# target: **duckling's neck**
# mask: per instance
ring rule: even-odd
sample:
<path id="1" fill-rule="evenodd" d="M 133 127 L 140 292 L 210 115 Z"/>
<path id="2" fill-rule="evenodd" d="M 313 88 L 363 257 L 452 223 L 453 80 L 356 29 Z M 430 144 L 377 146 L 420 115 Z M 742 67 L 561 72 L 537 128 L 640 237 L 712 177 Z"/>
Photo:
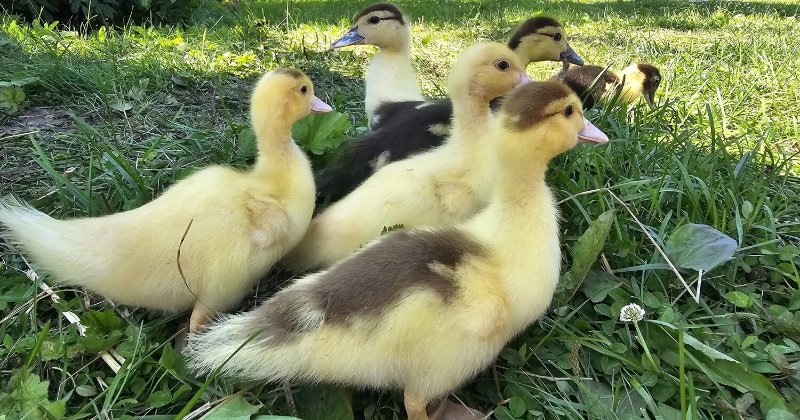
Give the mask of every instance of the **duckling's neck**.
<path id="1" fill-rule="evenodd" d="M 281 118 L 264 118 L 253 126 L 257 138 L 258 156 L 254 167 L 253 172 L 269 176 L 276 172 L 285 171 L 287 166 L 291 166 L 297 162 L 298 151 L 303 158 L 306 158 L 294 142 L 291 131 L 292 124 Z"/>
<path id="2" fill-rule="evenodd" d="M 488 141 L 484 140 L 488 133 L 489 123 L 491 116 L 491 112 L 489 108 L 489 101 L 484 95 L 472 94 L 456 95 L 452 95 L 453 107 L 453 118 L 451 135 L 449 143 L 461 150 L 468 153 L 483 153 L 487 147 Z"/>
<path id="3" fill-rule="evenodd" d="M 374 56 L 369 66 L 366 77 L 365 111 L 370 122 L 377 107 L 383 102 L 408 101 L 420 101 L 424 99 L 420 92 L 417 84 L 416 75 L 411 63 L 408 42 L 391 48 L 381 48 Z"/>
<path id="4" fill-rule="evenodd" d="M 559 279 L 561 259 L 558 222 L 558 211 L 551 192 L 545 182 L 545 166 L 535 163 L 530 166 L 509 165 L 505 159 L 501 165 L 498 161 L 498 171 L 495 191 L 488 207 L 464 226 L 465 230 L 490 249 L 493 256 L 503 269 L 502 278 L 500 285 L 506 292 L 511 327 L 509 331 L 520 331 L 541 315 L 549 304 Z"/>

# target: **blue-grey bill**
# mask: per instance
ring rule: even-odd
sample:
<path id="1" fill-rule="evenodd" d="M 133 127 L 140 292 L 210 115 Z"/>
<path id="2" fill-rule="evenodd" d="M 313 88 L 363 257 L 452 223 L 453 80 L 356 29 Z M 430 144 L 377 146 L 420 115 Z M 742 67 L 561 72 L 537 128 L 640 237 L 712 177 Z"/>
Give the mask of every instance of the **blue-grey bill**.
<path id="1" fill-rule="evenodd" d="M 358 34 L 358 28 L 354 27 L 344 35 L 335 41 L 331 44 L 331 48 L 338 48 L 351 45 L 357 44 L 364 41 L 364 37 Z"/>

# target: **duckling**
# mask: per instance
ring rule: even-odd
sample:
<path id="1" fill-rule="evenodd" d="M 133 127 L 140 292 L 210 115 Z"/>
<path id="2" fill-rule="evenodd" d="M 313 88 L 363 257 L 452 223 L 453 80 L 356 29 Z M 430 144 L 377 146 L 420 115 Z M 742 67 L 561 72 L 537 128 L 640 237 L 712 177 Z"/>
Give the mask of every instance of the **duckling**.
<path id="1" fill-rule="evenodd" d="M 368 111 L 371 131 L 347 144 L 336 159 L 315 175 L 320 204 L 337 201 L 355 188 L 384 164 L 404 159 L 414 154 L 432 149 L 441 145 L 449 134 L 453 112 L 452 102 L 448 99 L 425 102 L 420 99 L 402 101 L 398 100 L 382 102 L 373 115 Z M 553 60 L 582 65 L 583 61 L 567 42 L 564 28 L 553 18 L 541 16 L 526 20 L 511 36 L 508 44 L 524 66 L 535 61 Z M 369 100 L 371 75 L 375 75 L 373 86 L 390 89 L 403 84 L 395 80 L 402 79 L 388 73 L 373 73 L 371 65 L 367 78 L 367 96 Z M 403 91 L 410 92 L 411 88 L 402 87 Z M 493 101 L 495 109 L 498 102 Z M 418 92 L 414 84 L 414 92 Z"/>
<path id="2" fill-rule="evenodd" d="M 650 107 L 654 106 L 655 93 L 661 81 L 661 74 L 654 65 L 642 63 L 633 63 L 621 72 L 617 72 L 603 67 L 591 65 L 571 68 L 559 78 L 577 93 L 583 100 L 584 109 L 592 108 L 594 104 L 604 98 L 612 97 L 619 91 L 619 100 L 626 105 L 630 105 L 642 95 Z"/>
<path id="3" fill-rule="evenodd" d="M 548 162 L 580 141 L 607 142 L 607 137 L 583 117 L 579 98 L 561 82 L 533 82 L 511 92 L 490 127 L 495 150 L 483 158 L 496 161 L 497 181 L 488 207 L 470 220 L 454 226 L 395 231 L 383 236 L 329 269 L 300 278 L 252 311 L 223 318 L 200 333 L 190 336 L 186 354 L 192 369 L 207 373 L 221 367 L 221 374 L 251 380 L 328 382 L 356 387 L 402 389 L 408 419 L 427 420 L 429 403 L 447 395 L 493 362 L 506 343 L 536 320 L 548 308 L 558 281 L 561 259 L 557 208 L 552 193 L 544 181 Z"/>
<path id="4" fill-rule="evenodd" d="M 254 167 L 244 172 L 220 165 L 205 168 L 178 182 L 153 201 L 139 208 L 103 217 L 57 220 L 28 206 L 7 200 L 0 205 L 0 223 L 6 227 L 3 237 L 18 245 L 36 263 L 62 283 L 81 286 L 118 303 L 170 311 L 191 309 L 190 330 L 196 330 L 216 312 L 230 309 L 241 300 L 248 290 L 285 252 L 300 240 L 310 221 L 314 206 L 315 189 L 309 160 L 291 138 L 291 127 L 296 121 L 314 111 L 327 112 L 332 108 L 315 96 L 312 81 L 300 69 L 278 68 L 264 75 L 254 89 L 251 100 L 251 119 L 258 141 L 259 155 Z"/>
<path id="5" fill-rule="evenodd" d="M 379 50 L 372 58 L 366 76 L 365 111 L 369 122 L 372 120 L 375 110 L 380 103 L 398 101 L 422 101 L 424 98 L 420 92 L 417 84 L 416 75 L 410 60 L 410 22 L 397 6 L 387 3 L 377 3 L 366 7 L 356 14 L 352 20 L 352 28 L 343 36 L 332 43 L 331 48 L 339 48 L 351 45 L 364 44 L 377 46 Z"/>
<path id="6" fill-rule="evenodd" d="M 448 91 L 453 99 L 454 115 L 453 132 L 446 144 L 441 147 L 406 160 L 385 165 L 351 193 L 316 216 L 302 240 L 282 261 L 285 267 L 297 272 L 326 266 L 350 254 L 364 244 L 380 235 L 384 228 L 400 224 L 406 227 L 432 226 L 456 222 L 474 214 L 485 203 L 492 185 L 494 169 L 485 157 L 491 146 L 491 139 L 485 137 L 491 115 L 488 104 L 491 99 L 506 93 L 516 85 L 530 81 L 517 57 L 502 43 L 481 43 L 469 47 L 458 57 L 448 78 Z"/>

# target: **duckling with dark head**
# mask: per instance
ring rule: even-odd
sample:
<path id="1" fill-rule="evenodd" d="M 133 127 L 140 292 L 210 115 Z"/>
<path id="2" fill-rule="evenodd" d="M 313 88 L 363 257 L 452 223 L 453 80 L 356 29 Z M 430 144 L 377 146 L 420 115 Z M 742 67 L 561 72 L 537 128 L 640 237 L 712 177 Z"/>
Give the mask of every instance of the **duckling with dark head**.
<path id="1" fill-rule="evenodd" d="M 609 99 L 619 93 L 619 101 L 625 105 L 632 105 L 641 95 L 650 107 L 655 106 L 655 93 L 660 84 L 662 77 L 658 69 L 654 65 L 643 63 L 633 63 L 621 72 L 617 72 L 610 69 L 592 65 L 571 68 L 565 73 L 558 77 L 582 98 L 585 110 L 591 108 L 599 101 Z"/>
<path id="2" fill-rule="evenodd" d="M 579 98 L 561 82 L 534 82 L 512 91 L 491 126 L 494 151 L 485 156 L 500 168 L 490 204 L 480 213 L 464 223 L 441 228 L 407 230 L 388 233 L 327 270 L 301 278 L 252 311 L 222 319 L 198 335 L 191 335 L 187 352 L 191 367 L 207 374 L 220 367 L 223 375 L 252 380 L 328 382 L 362 388 L 402 388 L 407 416 L 412 420 L 454 418 L 447 406 L 430 417 L 426 409 L 431 402 L 444 397 L 491 364 L 507 342 L 534 322 L 549 306 L 559 278 L 561 258 L 557 207 L 544 178 L 548 162 L 580 141 L 605 142 L 609 139 L 584 118 Z"/>

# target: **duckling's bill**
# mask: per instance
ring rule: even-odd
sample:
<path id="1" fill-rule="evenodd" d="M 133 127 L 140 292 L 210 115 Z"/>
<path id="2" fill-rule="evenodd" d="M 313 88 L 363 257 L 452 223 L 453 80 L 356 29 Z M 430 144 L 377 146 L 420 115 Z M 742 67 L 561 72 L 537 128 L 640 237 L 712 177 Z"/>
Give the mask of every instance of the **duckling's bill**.
<path id="1" fill-rule="evenodd" d="M 560 57 L 561 61 L 581 66 L 585 64 L 584 60 L 573 50 L 571 46 L 567 43 L 567 50 L 560 52 Z"/>
<path id="2" fill-rule="evenodd" d="M 358 33 L 358 26 L 354 27 L 344 35 L 335 41 L 331 44 L 331 48 L 338 48 L 363 43 L 366 38 Z"/>
<path id="3" fill-rule="evenodd" d="M 332 111 L 333 109 L 331 106 L 323 101 L 314 94 L 311 104 L 311 110 L 314 112 L 318 112 L 320 113 Z"/>
<path id="4" fill-rule="evenodd" d="M 533 81 L 533 79 L 528 76 L 525 72 L 520 72 L 520 80 L 513 86 L 516 88 L 524 85 L 529 83 Z"/>
<path id="5" fill-rule="evenodd" d="M 578 141 L 581 143 L 606 143 L 610 140 L 605 133 L 604 133 L 590 122 L 590 121 L 584 118 L 584 127 L 578 134 Z"/>

